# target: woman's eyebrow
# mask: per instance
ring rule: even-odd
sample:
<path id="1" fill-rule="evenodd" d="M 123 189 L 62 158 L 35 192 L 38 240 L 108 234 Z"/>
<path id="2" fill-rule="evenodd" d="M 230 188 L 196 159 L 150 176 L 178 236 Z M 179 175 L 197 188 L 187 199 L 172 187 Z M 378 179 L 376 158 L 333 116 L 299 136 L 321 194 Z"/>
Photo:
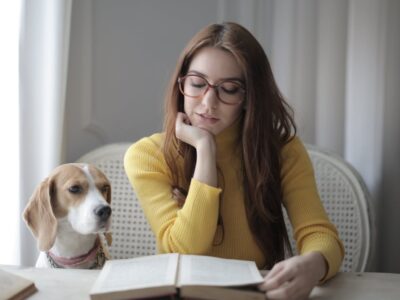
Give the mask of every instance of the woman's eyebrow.
<path id="1" fill-rule="evenodd" d="M 237 81 L 241 83 L 244 83 L 244 80 L 242 78 L 238 77 L 225 77 L 218 80 L 217 81 L 217 82 L 226 81 Z M 194 70 L 189 70 L 187 74 L 198 75 L 203 77 L 207 79 L 209 79 L 209 77 L 205 74 L 201 72 Z"/>

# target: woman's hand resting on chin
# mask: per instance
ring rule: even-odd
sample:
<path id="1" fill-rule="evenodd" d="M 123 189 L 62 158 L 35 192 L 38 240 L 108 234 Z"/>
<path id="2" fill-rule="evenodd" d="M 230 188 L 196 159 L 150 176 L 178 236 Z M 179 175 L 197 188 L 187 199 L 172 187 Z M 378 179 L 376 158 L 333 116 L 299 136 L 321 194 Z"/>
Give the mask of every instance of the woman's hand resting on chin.
<path id="1" fill-rule="evenodd" d="M 175 133 L 177 138 L 182 141 L 192 146 L 197 149 L 201 144 L 206 142 L 214 144 L 213 142 L 214 138 L 212 134 L 208 131 L 204 129 L 198 127 L 192 126 L 189 119 L 187 115 L 181 112 L 178 112 L 175 125 Z"/>
<path id="2" fill-rule="evenodd" d="M 175 125 L 175 134 L 178 139 L 192 146 L 196 149 L 196 166 L 194 171 L 193 178 L 208 185 L 216 187 L 218 183 L 216 163 L 216 146 L 214 136 L 207 130 L 197 127 L 191 125 L 189 119 L 185 113 L 178 112 Z"/>

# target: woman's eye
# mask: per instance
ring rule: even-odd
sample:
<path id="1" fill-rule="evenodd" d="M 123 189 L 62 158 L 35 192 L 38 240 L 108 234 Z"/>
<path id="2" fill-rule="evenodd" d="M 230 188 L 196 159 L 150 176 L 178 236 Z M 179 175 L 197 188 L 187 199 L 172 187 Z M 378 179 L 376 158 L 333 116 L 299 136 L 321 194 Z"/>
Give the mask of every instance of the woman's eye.
<path id="1" fill-rule="evenodd" d="M 188 79 L 187 79 L 191 87 L 196 88 L 202 88 L 206 86 L 206 84 L 205 80 L 200 77 L 194 76 L 189 76 Z"/>
<path id="2" fill-rule="evenodd" d="M 78 194 L 82 192 L 82 187 L 78 185 L 74 185 L 70 187 L 69 186 L 68 191 L 73 194 Z"/>
<path id="3" fill-rule="evenodd" d="M 229 94 L 235 94 L 239 92 L 241 87 L 237 83 L 233 82 L 225 82 L 220 85 L 220 90 L 221 88 L 222 92 Z"/>
<path id="4" fill-rule="evenodd" d="M 234 86 L 230 85 L 232 86 L 221 86 L 222 91 L 225 93 L 230 94 L 234 94 L 238 93 L 239 89 L 239 87 L 238 86 Z"/>
<path id="5" fill-rule="evenodd" d="M 192 82 L 191 85 L 192 87 L 197 88 L 201 88 L 205 87 L 205 84 L 203 83 L 198 83 Z"/>

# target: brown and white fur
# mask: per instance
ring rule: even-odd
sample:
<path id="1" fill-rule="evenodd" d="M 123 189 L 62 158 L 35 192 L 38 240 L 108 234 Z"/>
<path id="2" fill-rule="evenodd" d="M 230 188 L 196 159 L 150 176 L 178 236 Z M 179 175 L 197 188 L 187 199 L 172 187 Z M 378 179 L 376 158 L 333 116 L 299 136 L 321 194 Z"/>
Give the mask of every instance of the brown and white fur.
<path id="1" fill-rule="evenodd" d="M 92 165 L 84 164 L 65 164 L 55 168 L 49 176 L 36 188 L 23 213 L 23 218 L 37 241 L 38 247 L 41 252 L 36 263 L 36 267 L 55 267 L 88 269 L 89 268 L 101 268 L 108 255 L 108 251 L 104 247 L 103 239 L 98 238 L 100 234 L 106 234 L 107 241 L 111 244 L 111 237 L 106 233 L 111 223 L 111 188 L 109 180 L 101 171 Z"/>

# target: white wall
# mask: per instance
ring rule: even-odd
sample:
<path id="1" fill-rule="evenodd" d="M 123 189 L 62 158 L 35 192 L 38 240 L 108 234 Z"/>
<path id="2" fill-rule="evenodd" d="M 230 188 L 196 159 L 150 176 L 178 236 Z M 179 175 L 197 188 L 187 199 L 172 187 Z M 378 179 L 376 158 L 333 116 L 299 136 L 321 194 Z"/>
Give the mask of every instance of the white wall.
<path id="1" fill-rule="evenodd" d="M 192 35 L 207 24 L 224 20 L 238 21 L 252 31 L 263 45 L 269 57 L 278 83 L 290 104 L 294 107 L 300 135 L 304 141 L 318 145 L 342 155 L 361 173 L 371 191 L 374 208 L 377 214 L 376 270 L 400 272 L 400 239 L 397 231 L 400 226 L 400 219 L 396 216 L 400 209 L 400 165 L 398 157 L 400 150 L 400 41 L 400 2 L 395 0 L 247 0 L 134 0 L 80 0 L 73 3 L 66 115 L 66 161 L 73 161 L 86 152 L 106 143 L 132 141 L 161 130 L 164 90 L 179 54 Z"/>
<path id="2" fill-rule="evenodd" d="M 164 89 L 181 51 L 190 38 L 202 27 L 217 20 L 217 2 L 212 0 L 206 1 L 191 0 L 187 1 L 171 0 L 166 1 L 150 0 L 126 1 L 83 0 L 74 2 L 72 17 L 70 59 L 67 98 L 66 145 L 66 161 L 73 161 L 85 152 L 105 143 L 125 141 L 134 141 L 141 137 L 161 130 L 162 125 Z"/>

